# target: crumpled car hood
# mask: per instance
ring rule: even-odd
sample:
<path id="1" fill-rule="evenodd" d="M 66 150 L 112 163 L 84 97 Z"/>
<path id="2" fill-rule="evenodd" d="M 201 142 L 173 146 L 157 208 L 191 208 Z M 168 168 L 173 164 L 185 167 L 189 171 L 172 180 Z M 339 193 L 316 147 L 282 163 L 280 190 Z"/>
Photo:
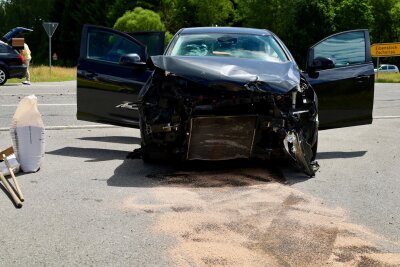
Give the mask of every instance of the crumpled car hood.
<path id="1" fill-rule="evenodd" d="M 278 63 L 280 62 L 269 62 L 260 60 L 226 57 L 219 57 L 209 56 L 205 57 L 191 56 L 152 56 L 152 61 L 156 67 L 188 80 L 195 82 L 208 87 L 217 88 L 223 88 L 233 90 L 249 90 L 261 92 L 270 92 L 280 94 L 284 94 L 288 92 L 300 83 L 300 74 L 296 64 L 292 62 Z"/>

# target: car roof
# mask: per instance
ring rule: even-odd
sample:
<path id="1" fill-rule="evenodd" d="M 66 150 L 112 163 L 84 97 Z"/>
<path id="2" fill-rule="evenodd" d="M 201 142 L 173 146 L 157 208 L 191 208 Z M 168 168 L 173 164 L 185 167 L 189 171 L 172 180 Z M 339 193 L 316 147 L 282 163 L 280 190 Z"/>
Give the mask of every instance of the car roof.
<path id="1" fill-rule="evenodd" d="M 181 32 L 181 34 L 192 34 L 213 33 L 218 33 L 237 34 L 244 34 L 265 35 L 271 35 L 271 32 L 267 30 L 263 29 L 248 28 L 238 27 L 196 27 L 192 28 L 183 28 Z"/>

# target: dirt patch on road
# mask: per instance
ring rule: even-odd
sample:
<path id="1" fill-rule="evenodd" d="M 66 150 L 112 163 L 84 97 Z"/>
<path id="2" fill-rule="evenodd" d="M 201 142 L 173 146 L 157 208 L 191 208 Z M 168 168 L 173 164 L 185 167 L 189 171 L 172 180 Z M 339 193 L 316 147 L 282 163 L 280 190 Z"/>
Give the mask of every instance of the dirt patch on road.
<path id="1" fill-rule="evenodd" d="M 151 198 L 156 199 L 159 203 L 149 205 L 139 199 L 134 198 L 126 199 L 123 208 L 154 212 L 156 216 L 155 232 L 173 235 L 176 239 L 176 245 L 171 249 L 170 253 L 177 266 L 355 266 L 400 266 L 400 254 L 386 253 L 376 245 L 388 241 L 360 226 L 347 223 L 344 210 L 327 208 L 321 201 L 298 191 L 284 184 L 275 182 L 276 178 L 275 173 L 269 173 L 264 169 L 251 168 L 242 170 L 202 172 L 179 172 L 163 175 L 159 174 L 150 176 L 151 179 L 157 179 L 161 185 L 150 190 Z M 400 245 L 391 243 L 391 245 L 400 247 Z"/>

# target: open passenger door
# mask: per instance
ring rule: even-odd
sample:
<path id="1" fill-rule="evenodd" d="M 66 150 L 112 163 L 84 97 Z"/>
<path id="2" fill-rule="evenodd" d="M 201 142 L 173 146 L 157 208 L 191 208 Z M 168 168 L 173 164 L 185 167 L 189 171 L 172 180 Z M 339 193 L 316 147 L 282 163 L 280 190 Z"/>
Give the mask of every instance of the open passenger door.
<path id="1" fill-rule="evenodd" d="M 135 32 L 127 34 L 122 32 L 103 27 L 88 25 L 84 25 L 82 32 L 80 48 L 80 55 L 77 68 L 77 119 L 82 120 L 139 128 L 139 115 L 137 106 L 138 96 L 139 92 L 150 76 L 152 72 L 147 63 L 149 56 L 162 54 L 164 45 L 164 32 Z"/>
<path id="2" fill-rule="evenodd" d="M 335 34 L 324 39 L 313 46 L 309 50 L 307 62 L 306 78 L 313 87 L 318 97 L 319 105 L 319 113 L 320 129 L 326 129 L 368 124 L 372 123 L 372 116 L 374 92 L 374 69 L 370 51 L 370 43 L 368 30 L 353 30 Z"/>

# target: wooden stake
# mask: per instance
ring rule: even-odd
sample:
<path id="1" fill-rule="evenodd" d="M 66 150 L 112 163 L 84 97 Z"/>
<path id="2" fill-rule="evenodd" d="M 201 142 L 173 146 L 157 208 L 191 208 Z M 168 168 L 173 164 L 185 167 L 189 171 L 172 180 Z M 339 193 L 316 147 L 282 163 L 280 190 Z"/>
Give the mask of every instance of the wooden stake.
<path id="1" fill-rule="evenodd" d="M 0 178 L 3 184 L 4 185 L 11 196 L 17 207 L 20 208 L 22 207 L 22 203 L 18 197 L 17 197 L 7 180 L 4 176 L 2 172 L 0 172 Z"/>
<path id="2" fill-rule="evenodd" d="M 7 158 L 5 154 L 3 154 L 3 159 L 11 175 L 16 188 L 17 193 L 21 201 L 24 202 L 24 198 L 22 192 L 15 176 L 11 166 L 9 163 Z"/>

